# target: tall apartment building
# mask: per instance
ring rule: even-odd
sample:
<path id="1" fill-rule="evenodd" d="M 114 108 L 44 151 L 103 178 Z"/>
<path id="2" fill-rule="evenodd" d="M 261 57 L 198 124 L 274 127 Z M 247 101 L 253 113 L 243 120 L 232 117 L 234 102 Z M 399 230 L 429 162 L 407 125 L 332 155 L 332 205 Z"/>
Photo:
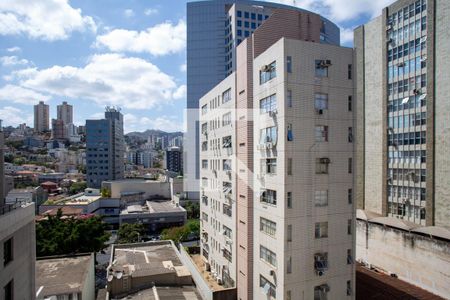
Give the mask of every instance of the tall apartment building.
<path id="1" fill-rule="evenodd" d="M 356 70 L 357 78 L 356 82 L 358 106 L 357 117 L 357 135 L 358 165 L 356 170 L 358 175 L 357 190 L 358 208 L 428 226 L 450 226 L 450 183 L 449 142 L 450 134 L 448 117 L 450 88 L 449 83 L 450 53 L 448 24 L 450 24 L 450 2 L 445 0 L 400 0 L 383 9 L 382 15 L 355 30 Z"/>
<path id="2" fill-rule="evenodd" d="M 54 139 L 61 140 L 66 139 L 67 135 L 67 133 L 64 121 L 60 119 L 52 119 L 52 138 Z"/>
<path id="3" fill-rule="evenodd" d="M 166 162 L 166 169 L 172 172 L 176 172 L 178 173 L 183 172 L 183 154 L 181 148 L 177 147 L 171 147 L 166 150 L 165 154 Z"/>
<path id="4" fill-rule="evenodd" d="M 236 71 L 216 86 L 200 100 L 200 112 L 201 186 L 202 252 L 213 275 L 228 286 L 235 282 L 239 299 L 264 299 L 270 296 L 277 299 L 297 299 L 300 294 L 307 299 L 337 299 L 353 297 L 354 285 L 352 258 L 354 250 L 352 237 L 353 225 L 353 123 L 352 102 L 353 92 L 352 67 L 352 49 L 320 44 L 322 24 L 320 16 L 311 13 L 280 9 L 272 11 L 271 16 L 249 37 L 238 46 L 236 52 Z"/>
<path id="5" fill-rule="evenodd" d="M 10 300 L 17 299 L 35 299 L 35 260 L 36 256 L 34 214 L 34 204 L 30 203 L 23 206 L 17 205 L 5 205 L 4 196 L 4 175 L 3 156 L 4 138 L 0 123 L 0 257 L 2 257 L 0 265 L 0 299 Z"/>
<path id="6" fill-rule="evenodd" d="M 57 118 L 58 120 L 62 120 L 66 125 L 69 124 L 73 124 L 73 106 L 68 104 L 65 100 L 63 103 L 57 106 Z"/>
<path id="7" fill-rule="evenodd" d="M 123 127 L 123 116 L 119 109 L 107 107 L 105 114 L 105 119 L 97 120 L 86 120 L 86 165 L 87 183 L 89 187 L 100 188 L 102 181 L 123 179 L 124 175 L 124 157 L 125 149 Z"/>
<path id="8" fill-rule="evenodd" d="M 42 100 L 36 105 L 34 107 L 34 131 L 39 133 L 43 132 L 48 131 L 50 130 L 49 121 L 49 105 L 45 104 Z"/>
<path id="9" fill-rule="evenodd" d="M 185 156 L 185 191 L 199 192 L 199 126 L 198 121 L 199 99 L 236 69 L 236 46 L 251 34 L 268 19 L 274 9 L 284 9 L 297 12 L 310 13 L 296 7 L 262 1 L 238 0 L 208 0 L 210 1 L 187 2 L 187 131 L 184 142 Z M 320 15 L 321 29 L 316 41 L 329 44 L 339 45 L 340 41 L 339 28 L 334 24 Z M 281 30 L 287 30 L 289 26 Z"/>

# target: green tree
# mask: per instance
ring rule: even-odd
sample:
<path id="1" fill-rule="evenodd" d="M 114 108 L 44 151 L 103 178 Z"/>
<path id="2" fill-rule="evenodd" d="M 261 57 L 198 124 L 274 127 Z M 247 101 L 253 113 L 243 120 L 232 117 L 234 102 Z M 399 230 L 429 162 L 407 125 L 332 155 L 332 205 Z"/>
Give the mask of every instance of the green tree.
<path id="1" fill-rule="evenodd" d="M 104 198 L 110 198 L 111 196 L 111 191 L 109 189 L 105 188 L 101 188 L 101 196 Z"/>
<path id="2" fill-rule="evenodd" d="M 22 157 L 16 157 L 18 158 L 14 158 L 13 163 L 15 165 L 22 165 L 26 163 L 26 159 Z"/>
<path id="3" fill-rule="evenodd" d="M 97 216 L 82 218 L 74 218 L 62 219 L 62 214 L 60 209 L 56 216 L 49 216 L 47 220 L 42 220 L 36 223 L 36 244 L 37 256 L 46 256 L 81 253 L 97 252 L 107 247 L 104 243 L 108 241 L 110 234 L 106 231 L 107 225 Z"/>
<path id="4" fill-rule="evenodd" d="M 199 219 L 200 215 L 200 207 L 199 203 L 194 203 L 190 201 L 188 201 L 185 206 L 185 208 L 187 212 L 187 218 L 190 219 Z"/>
<path id="5" fill-rule="evenodd" d="M 87 188 L 87 183 L 84 181 L 80 182 L 75 182 L 70 186 L 69 190 L 69 194 L 72 195 L 79 193 L 83 191 Z"/>
<path id="6" fill-rule="evenodd" d="M 118 243 L 134 243 L 139 242 L 141 237 L 145 234 L 145 228 L 143 224 L 137 223 L 131 224 L 125 223 L 120 225 L 118 232 Z"/>
<path id="7" fill-rule="evenodd" d="M 199 220 L 193 220 L 190 220 L 183 226 L 168 228 L 163 230 L 161 235 L 163 240 L 172 240 L 176 244 L 185 241 L 194 239 L 198 237 L 200 233 L 200 224 Z"/>

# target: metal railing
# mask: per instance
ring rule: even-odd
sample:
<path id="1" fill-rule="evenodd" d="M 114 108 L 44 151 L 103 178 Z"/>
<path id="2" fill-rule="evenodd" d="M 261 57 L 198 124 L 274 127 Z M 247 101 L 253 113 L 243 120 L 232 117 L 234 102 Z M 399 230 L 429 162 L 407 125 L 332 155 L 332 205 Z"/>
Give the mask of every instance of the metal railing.
<path id="1" fill-rule="evenodd" d="M 21 207 L 22 205 L 22 203 L 18 202 L 16 203 L 10 204 L 6 204 L 0 207 L 0 215 L 4 215 L 16 209 Z"/>

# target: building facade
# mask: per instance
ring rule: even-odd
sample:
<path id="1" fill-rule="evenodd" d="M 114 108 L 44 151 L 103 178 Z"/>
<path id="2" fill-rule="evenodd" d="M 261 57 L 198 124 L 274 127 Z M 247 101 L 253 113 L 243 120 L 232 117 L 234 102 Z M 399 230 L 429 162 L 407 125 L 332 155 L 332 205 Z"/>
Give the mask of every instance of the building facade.
<path id="1" fill-rule="evenodd" d="M 60 119 L 52 119 L 52 138 L 56 140 L 62 140 L 66 139 L 67 134 L 65 127 L 65 123 Z"/>
<path id="2" fill-rule="evenodd" d="M 358 208 L 428 226 L 449 226 L 450 214 L 450 180 L 448 176 L 450 166 L 448 158 L 449 146 L 447 142 L 450 134 L 447 111 L 449 107 L 447 96 L 450 91 L 448 86 L 449 50 L 449 35 L 448 31 L 450 3 L 444 0 L 400 0 L 382 10 L 382 15 L 355 30 L 355 38 L 358 110 L 357 125 L 359 129 L 357 136 L 358 164 L 357 169 L 358 179 L 357 190 Z"/>
<path id="3" fill-rule="evenodd" d="M 166 150 L 166 169 L 172 172 L 181 173 L 183 172 L 183 155 L 182 150 L 178 147 L 170 147 L 170 148 Z"/>
<path id="4" fill-rule="evenodd" d="M 236 69 L 236 48 L 238 44 L 248 37 L 262 24 L 268 19 L 274 9 L 283 9 L 300 12 L 310 13 L 296 7 L 261 1 L 237 0 L 220 0 L 216 1 L 199 1 L 187 3 L 187 131 L 184 142 L 185 156 L 186 167 L 184 167 L 186 180 L 185 185 L 185 191 L 199 191 L 199 158 L 200 152 L 198 115 L 199 105 L 199 99 Z M 320 42 L 339 45 L 340 41 L 340 32 L 337 26 L 319 15 L 322 24 L 320 34 Z"/>
<path id="5" fill-rule="evenodd" d="M 62 120 L 64 123 L 65 124 L 73 124 L 73 106 L 68 104 L 65 100 L 63 103 L 57 106 L 57 118 L 58 120 Z"/>
<path id="6" fill-rule="evenodd" d="M 50 130 L 49 121 L 49 105 L 45 104 L 42 100 L 36 105 L 34 107 L 34 131 L 39 133 L 48 131 Z"/>
<path id="7" fill-rule="evenodd" d="M 201 212 L 202 244 L 202 254 L 208 262 L 207 267 L 225 287 L 235 287 L 237 279 L 236 230 L 236 177 L 232 172 L 236 163 L 236 133 L 233 128 L 235 109 L 235 74 L 233 73 L 200 99 L 201 110 L 200 114 L 201 146 L 200 160 L 201 164 L 201 197 L 200 208 Z"/>
<path id="8" fill-rule="evenodd" d="M 105 113 L 105 119 L 97 120 L 86 120 L 86 161 L 87 183 L 89 187 L 100 188 L 102 181 L 122 179 L 124 176 L 124 151 L 125 153 L 123 126 L 123 116 L 119 109 L 108 107 Z"/>

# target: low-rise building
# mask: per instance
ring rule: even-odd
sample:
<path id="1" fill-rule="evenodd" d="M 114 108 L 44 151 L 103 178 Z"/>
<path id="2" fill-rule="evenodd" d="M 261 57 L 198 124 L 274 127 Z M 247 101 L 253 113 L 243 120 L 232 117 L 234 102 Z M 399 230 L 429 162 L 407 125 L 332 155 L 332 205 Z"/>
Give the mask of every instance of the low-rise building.
<path id="1" fill-rule="evenodd" d="M 110 191 L 110 197 L 115 198 L 122 198 L 123 196 L 127 196 L 131 192 L 135 193 L 138 192 L 142 192 L 142 200 L 153 198 L 166 199 L 171 199 L 171 193 L 170 184 L 169 182 L 153 180 L 141 179 L 122 179 L 124 180 L 106 181 L 102 182 L 102 188 L 106 189 Z"/>
<path id="2" fill-rule="evenodd" d="M 187 219 L 187 213 L 184 208 L 170 201 L 147 201 L 143 204 L 136 204 L 130 205 L 121 211 L 119 218 L 120 224 L 127 223 L 141 223 L 147 226 L 147 230 L 151 232 L 159 232 L 161 229 L 166 228 L 180 226 L 184 225 Z"/>
<path id="3" fill-rule="evenodd" d="M 53 299 L 74 299 L 91 300 L 95 299 L 95 283 L 94 254 L 85 254 L 81 255 L 60 257 L 50 257 L 36 260 L 36 300 Z"/>
<path id="4" fill-rule="evenodd" d="M 38 210 L 39 206 L 47 200 L 48 196 L 47 192 L 41 187 L 28 187 L 24 189 L 14 189 L 9 192 L 6 197 L 5 200 L 7 204 L 15 204 L 35 203 L 36 210 Z"/>
<path id="5" fill-rule="evenodd" d="M 152 294 L 145 290 L 153 288 L 153 297 L 162 299 L 162 295 L 158 296 L 159 293 L 165 292 L 169 289 L 177 290 L 180 286 L 193 286 L 191 274 L 181 261 L 179 252 L 171 241 L 157 241 L 159 242 L 113 245 L 111 253 L 110 264 L 107 270 L 107 288 L 110 298 L 115 299 L 129 295 L 135 299 L 153 299 Z M 191 299 L 201 299 L 195 290 L 189 289 L 191 295 L 196 297 Z M 138 298 L 139 293 L 151 296 Z"/>

